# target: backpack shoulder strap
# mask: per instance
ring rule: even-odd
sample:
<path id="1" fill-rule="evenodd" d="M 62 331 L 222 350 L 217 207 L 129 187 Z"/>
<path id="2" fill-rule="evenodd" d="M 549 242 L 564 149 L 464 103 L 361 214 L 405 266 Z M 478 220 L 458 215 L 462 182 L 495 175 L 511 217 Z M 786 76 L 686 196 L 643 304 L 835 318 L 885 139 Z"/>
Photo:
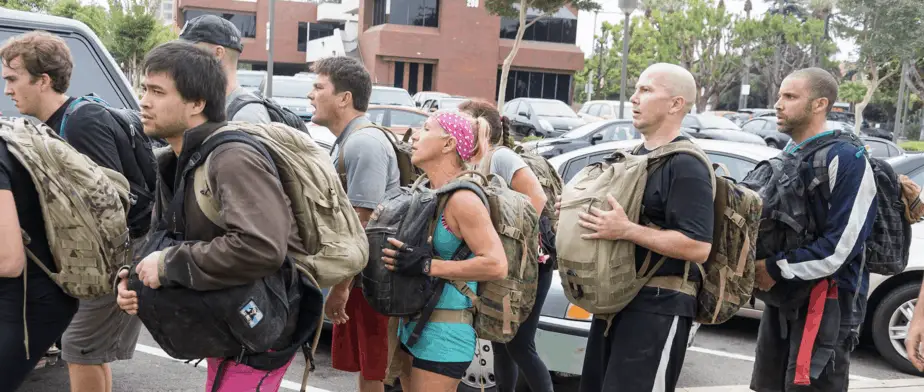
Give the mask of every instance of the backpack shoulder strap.
<path id="1" fill-rule="evenodd" d="M 345 164 L 345 147 L 347 142 L 353 133 L 368 128 L 374 128 L 380 130 L 387 138 L 396 154 L 398 154 L 399 150 L 397 144 L 397 137 L 388 129 L 376 124 L 370 122 L 369 124 L 355 129 L 350 129 L 346 130 L 347 134 L 340 143 L 340 148 L 338 149 L 337 172 L 344 190 L 347 190 L 347 172 Z"/>
<path id="2" fill-rule="evenodd" d="M 650 171 L 652 171 L 666 162 L 666 158 L 672 155 L 682 153 L 691 155 L 697 159 L 705 165 L 710 175 L 710 179 L 712 187 L 713 199 L 715 199 L 716 193 L 716 177 L 714 168 L 710 160 L 700 148 L 692 142 L 688 140 L 673 142 L 656 149 L 648 154 Z"/>
<path id="3" fill-rule="evenodd" d="M 248 105 L 257 103 L 264 104 L 264 100 L 253 95 L 254 94 L 246 93 L 235 97 L 228 105 L 226 111 L 227 115 L 227 119 L 230 121 L 241 109 Z"/>
<path id="4" fill-rule="evenodd" d="M 222 144 L 235 142 L 247 144 L 255 149 L 269 161 L 275 171 L 275 166 L 272 157 L 262 144 L 251 136 L 242 131 L 232 130 L 219 130 L 212 134 L 203 142 L 199 152 L 205 158 L 204 163 L 194 168 L 193 181 L 194 192 L 197 204 L 200 209 L 207 218 L 219 228 L 227 229 L 220 217 L 220 204 L 212 191 L 208 178 L 208 172 L 211 161 L 211 153 Z M 177 194 L 182 195 L 178 189 Z"/>

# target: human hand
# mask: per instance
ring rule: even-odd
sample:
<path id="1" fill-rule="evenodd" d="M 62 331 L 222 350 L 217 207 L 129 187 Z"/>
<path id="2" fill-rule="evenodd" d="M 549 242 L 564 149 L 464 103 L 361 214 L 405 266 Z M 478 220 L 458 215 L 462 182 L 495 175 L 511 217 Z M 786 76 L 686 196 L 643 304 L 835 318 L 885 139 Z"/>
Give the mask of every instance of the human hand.
<path id="1" fill-rule="evenodd" d="M 769 291 L 777 282 L 770 276 L 766 266 L 766 259 L 762 260 L 755 261 L 755 282 L 760 290 L 765 291 Z"/>
<path id="2" fill-rule="evenodd" d="M 159 252 L 154 252 L 147 256 L 136 266 L 135 271 L 144 285 L 153 289 L 157 289 L 161 286 L 160 279 L 160 256 L 162 252 L 158 251 Z"/>
<path id="3" fill-rule="evenodd" d="M 138 310 L 138 298 L 136 292 L 128 289 L 128 282 L 129 269 L 121 269 L 118 274 L 119 281 L 116 287 L 117 291 L 117 304 L 122 310 L 131 315 L 137 314 Z"/>
<path id="4" fill-rule="evenodd" d="M 579 224 L 586 229 L 594 231 L 594 233 L 582 235 L 582 239 L 600 239 L 615 240 L 626 239 L 630 231 L 636 224 L 630 221 L 623 208 L 613 196 L 608 194 L 607 199 L 612 209 L 609 211 L 603 211 L 593 207 L 590 209 L 590 213 L 579 213 Z"/>
<path id="5" fill-rule="evenodd" d="M 350 287 L 346 285 L 346 288 L 332 287 L 324 304 L 324 311 L 327 318 L 331 320 L 335 324 L 344 324 L 349 321 L 349 317 L 346 313 L 345 308 L 349 298 L 350 292 Z"/>
<path id="6" fill-rule="evenodd" d="M 411 247 L 404 243 L 394 238 L 389 238 L 388 242 L 397 249 L 382 249 L 385 256 L 381 258 L 385 264 L 386 269 L 400 274 L 413 276 L 420 275 L 429 275 L 432 257 L 432 247 L 429 243 L 423 246 Z"/>

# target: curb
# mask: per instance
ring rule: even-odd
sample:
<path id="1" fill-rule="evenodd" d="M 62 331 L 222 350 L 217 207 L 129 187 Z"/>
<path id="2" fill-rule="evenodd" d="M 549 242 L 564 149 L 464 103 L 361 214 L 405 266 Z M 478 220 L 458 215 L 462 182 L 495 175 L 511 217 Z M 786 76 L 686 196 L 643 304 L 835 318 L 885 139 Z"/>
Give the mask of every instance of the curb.
<path id="1" fill-rule="evenodd" d="M 919 392 L 924 390 L 924 378 L 909 378 L 911 379 L 888 380 L 850 381 L 849 391 L 877 392 Z M 696 387 L 690 388 L 678 388 L 677 392 L 749 392 L 751 391 L 748 385 L 735 385 L 731 386 Z"/>

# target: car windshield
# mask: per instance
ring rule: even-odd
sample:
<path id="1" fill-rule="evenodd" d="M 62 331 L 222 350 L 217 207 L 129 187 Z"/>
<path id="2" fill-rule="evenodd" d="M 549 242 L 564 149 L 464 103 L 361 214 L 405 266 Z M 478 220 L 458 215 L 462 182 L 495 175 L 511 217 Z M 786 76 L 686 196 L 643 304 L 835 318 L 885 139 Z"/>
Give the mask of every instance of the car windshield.
<path id="1" fill-rule="evenodd" d="M 569 138 L 574 139 L 583 137 L 601 128 L 601 126 L 605 126 L 598 122 L 596 123 L 591 123 L 580 126 L 576 128 L 561 135 L 561 138 Z"/>
<path id="2" fill-rule="evenodd" d="M 560 101 L 530 101 L 529 103 L 537 115 L 551 117 L 567 117 L 572 118 L 577 117 L 576 113 L 567 105 Z"/>
<path id="3" fill-rule="evenodd" d="M 309 79 L 285 78 L 274 78 L 274 81 L 272 94 L 274 98 L 278 97 L 289 98 L 302 98 L 307 99 L 308 95 L 311 91 L 313 87 L 313 81 Z"/>
<path id="4" fill-rule="evenodd" d="M 238 83 L 243 87 L 259 87 L 265 75 L 259 74 L 237 74 Z"/>
<path id="5" fill-rule="evenodd" d="M 700 115 L 698 117 L 700 124 L 703 129 L 731 129 L 736 130 L 740 128 L 733 122 L 723 117 L 712 115 Z"/>
<path id="6" fill-rule="evenodd" d="M 408 93 L 402 90 L 380 89 L 373 88 L 370 99 L 370 104 L 381 105 L 411 106 L 412 107 L 416 106 Z"/>

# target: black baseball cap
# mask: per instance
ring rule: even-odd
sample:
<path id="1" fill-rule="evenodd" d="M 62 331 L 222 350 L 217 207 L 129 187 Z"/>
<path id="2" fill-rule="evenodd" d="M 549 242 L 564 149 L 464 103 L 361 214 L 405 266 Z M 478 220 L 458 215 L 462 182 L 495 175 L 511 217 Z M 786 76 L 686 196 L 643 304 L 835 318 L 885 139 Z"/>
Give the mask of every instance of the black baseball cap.
<path id="1" fill-rule="evenodd" d="M 238 28 L 231 22 L 223 18 L 213 15 L 207 14 L 188 20 L 180 33 L 179 39 L 195 43 L 201 42 L 205 42 L 233 49 L 239 52 L 243 52 L 243 45 L 241 41 L 241 34 Z"/>

